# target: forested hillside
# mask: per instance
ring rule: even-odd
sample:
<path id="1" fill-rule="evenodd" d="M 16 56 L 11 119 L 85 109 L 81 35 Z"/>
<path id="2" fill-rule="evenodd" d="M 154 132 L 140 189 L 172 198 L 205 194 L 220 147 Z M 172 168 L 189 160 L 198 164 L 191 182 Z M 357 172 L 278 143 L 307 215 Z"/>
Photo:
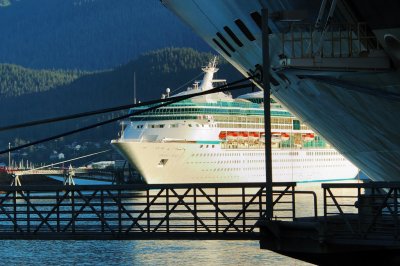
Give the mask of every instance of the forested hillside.
<path id="1" fill-rule="evenodd" d="M 31 68 L 95 70 L 107 69 L 124 64 L 145 52 L 166 47 L 192 47 L 198 50 L 209 51 L 209 47 L 175 16 L 162 5 L 159 0 L 0 0 L 0 41 L 0 62 L 22 65 Z"/>
<path id="2" fill-rule="evenodd" d="M 11 1 L 9 0 L 0 0 L 0 7 L 6 7 L 11 5 Z"/>
<path id="3" fill-rule="evenodd" d="M 201 79 L 201 66 L 205 66 L 213 55 L 209 53 L 201 53 L 189 48 L 167 48 L 144 54 L 127 64 L 112 70 L 93 73 L 87 73 L 71 82 L 43 92 L 32 93 L 17 97 L 9 97 L 0 99 L 0 112 L 7 115 L 2 118 L 2 125 L 18 123 L 36 119 L 52 117 L 79 112 L 133 103 L 133 73 L 136 73 L 137 93 L 138 100 L 158 99 L 168 86 L 173 91 L 179 88 L 182 90 L 191 85 L 193 78 Z M 25 130 L 20 130 L 11 134 L 7 132 L 0 135 L 0 146 L 11 139 L 20 138 L 25 139 L 37 139 L 52 134 L 79 127 L 85 124 L 112 117 L 113 113 L 93 119 L 87 119 L 43 127 L 36 127 Z M 84 135 L 79 136 L 79 138 L 101 139 L 107 137 L 116 137 L 119 124 L 115 123 L 108 127 L 102 128 Z M 220 70 L 217 74 L 217 78 L 225 78 L 229 81 L 237 80 L 240 76 L 232 66 L 222 59 L 219 64 Z M 35 75 L 31 75 L 31 79 L 25 79 L 29 83 L 36 83 Z M 63 72 L 62 78 L 67 74 Z M 0 71 L 0 76 L 4 75 Z M 55 75 L 59 72 L 55 71 Z"/>
<path id="4" fill-rule="evenodd" d="M 0 98 L 4 98 L 26 94 L 46 91 L 61 86 L 69 84 L 73 81 L 87 73 L 79 71 L 44 70 L 34 70 L 15 65 L 7 64 L 0 64 Z"/>

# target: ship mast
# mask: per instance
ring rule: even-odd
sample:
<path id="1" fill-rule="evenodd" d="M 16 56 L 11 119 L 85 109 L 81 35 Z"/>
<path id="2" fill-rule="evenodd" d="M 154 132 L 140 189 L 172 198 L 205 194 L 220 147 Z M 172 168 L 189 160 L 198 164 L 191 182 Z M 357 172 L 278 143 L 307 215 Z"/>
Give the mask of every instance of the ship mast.
<path id="1" fill-rule="evenodd" d="M 137 100 L 136 95 L 136 72 L 134 72 L 133 81 L 133 86 L 134 92 L 133 90 L 134 94 L 134 103 L 135 105 Z"/>
<path id="2" fill-rule="evenodd" d="M 213 76 L 219 69 L 216 67 L 217 63 L 217 56 L 215 56 L 208 64 L 208 65 L 202 68 L 203 72 L 205 73 L 202 81 L 200 85 L 199 86 L 199 90 L 201 91 L 205 91 L 209 90 L 213 88 L 212 81 L 213 83 Z"/>

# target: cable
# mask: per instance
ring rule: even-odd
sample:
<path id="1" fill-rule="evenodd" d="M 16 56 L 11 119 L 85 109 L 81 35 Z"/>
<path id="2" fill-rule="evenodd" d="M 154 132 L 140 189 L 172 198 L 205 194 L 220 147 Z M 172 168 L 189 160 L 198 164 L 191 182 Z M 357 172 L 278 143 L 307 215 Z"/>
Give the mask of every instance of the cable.
<path id="1" fill-rule="evenodd" d="M 111 151 L 111 149 L 107 149 L 109 150 L 106 150 L 94 153 L 87 155 L 82 156 L 71 159 L 66 160 L 59 162 L 46 165 L 36 168 L 31 169 L 29 170 L 23 171 L 25 174 L 30 172 L 31 171 L 39 170 L 45 168 L 50 167 L 68 162 L 74 161 L 77 160 L 84 158 L 89 157 L 100 154 Z"/>
<path id="2" fill-rule="evenodd" d="M 166 99 L 159 99 L 135 104 L 131 104 L 114 107 L 108 108 L 92 111 L 85 112 L 64 116 L 54 118 L 44 119 L 33 121 L 22 123 L 0 127 L 0 132 L 15 129 L 29 127 L 39 125 L 52 123 L 79 118 L 89 116 L 106 113 L 123 110 L 131 108 L 150 105 L 165 102 L 173 98 L 168 98 Z M 227 86 L 232 85 L 246 81 L 253 78 L 254 76 L 247 78 L 222 86 Z M 183 96 L 173 97 L 175 99 L 185 99 L 186 95 Z M 222 88 L 220 86 L 215 88 Z"/>
<path id="3" fill-rule="evenodd" d="M 254 77 L 248 77 L 232 83 L 220 86 L 210 90 L 183 96 L 164 99 L 162 99 L 164 102 L 156 106 L 150 107 L 146 109 L 140 110 L 132 114 L 128 114 L 107 120 L 84 127 L 74 130 L 66 132 L 46 138 L 29 143 L 8 149 L 0 151 L 0 154 L 2 154 L 18 150 L 38 144 L 56 139 L 91 129 L 110 123 L 118 121 L 129 117 L 142 114 L 149 111 L 155 110 L 161 107 L 167 106 L 180 101 L 198 96 L 219 92 L 236 90 L 245 88 L 250 86 L 250 84 L 235 85 L 248 80 Z"/>
<path id="4" fill-rule="evenodd" d="M 202 72 L 200 73 L 193 78 L 188 81 L 177 88 L 171 91 L 170 93 L 174 93 L 174 92 L 178 91 L 191 82 L 199 77 L 204 73 Z"/>

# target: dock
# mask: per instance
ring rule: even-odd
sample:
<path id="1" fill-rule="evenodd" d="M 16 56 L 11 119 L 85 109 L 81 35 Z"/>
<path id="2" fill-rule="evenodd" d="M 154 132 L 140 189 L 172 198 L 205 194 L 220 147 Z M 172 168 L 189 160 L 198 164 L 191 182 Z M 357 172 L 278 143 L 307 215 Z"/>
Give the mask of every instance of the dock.
<path id="1" fill-rule="evenodd" d="M 49 185 L 53 183 L 57 183 L 57 181 L 48 176 L 55 176 L 62 177 L 64 181 L 62 183 L 69 185 L 75 185 L 75 178 L 79 179 L 88 180 L 108 182 L 111 184 L 120 184 L 126 181 L 133 181 L 131 175 L 126 177 L 123 170 L 105 169 L 74 168 L 70 167 L 68 168 L 60 168 L 34 169 L 36 168 L 28 169 L 8 169 L 3 173 L 9 176 L 9 178 L 3 176 L 3 180 L 0 180 L 0 185 L 10 182 L 11 186 L 17 186 L 26 185 L 24 181 L 28 181 L 28 185 Z M 11 182 L 7 180 L 11 178 Z"/>
<path id="2" fill-rule="evenodd" d="M 260 220 L 258 224 L 261 234 L 260 247 L 288 256 L 320 265 L 356 265 L 362 261 L 364 265 L 380 265 L 384 257 L 385 265 L 397 265 L 400 261 L 399 199 L 400 183 L 372 182 L 371 183 L 337 184 L 322 184 L 323 194 L 323 216 L 305 217 L 291 221 L 275 220 Z"/>
<path id="3" fill-rule="evenodd" d="M 265 215 L 266 202 L 265 183 L 244 183 L 242 184 L 187 184 L 153 185 L 63 186 L 14 186 L 0 187 L 0 224 L 0 239 L 6 239 L 193 239 L 236 239 L 259 240 L 261 236 L 257 224 Z M 278 218 L 286 220 L 293 220 L 296 214 L 294 207 L 296 194 L 305 192 L 295 191 L 295 183 L 274 183 L 274 207 Z M 314 197 L 313 193 L 309 193 L 310 197 Z"/>

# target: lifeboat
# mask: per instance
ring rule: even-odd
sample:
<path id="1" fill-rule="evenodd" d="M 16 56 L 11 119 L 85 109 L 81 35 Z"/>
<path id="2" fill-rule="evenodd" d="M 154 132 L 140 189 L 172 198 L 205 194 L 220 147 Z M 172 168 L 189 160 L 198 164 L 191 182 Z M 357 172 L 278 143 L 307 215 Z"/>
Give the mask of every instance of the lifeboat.
<path id="1" fill-rule="evenodd" d="M 227 132 L 225 131 L 221 131 L 219 134 L 219 139 L 221 140 L 225 140 L 227 136 Z"/>
<path id="2" fill-rule="evenodd" d="M 310 141 L 314 140 L 315 136 L 313 133 L 305 133 L 307 134 L 303 134 L 302 137 L 303 141 L 307 142 Z"/>
<path id="3" fill-rule="evenodd" d="M 229 131 L 228 133 L 227 131 L 227 140 L 230 141 L 234 141 L 238 139 L 238 132 L 233 132 Z"/>
<path id="4" fill-rule="evenodd" d="M 265 133 L 261 133 L 260 136 L 260 142 L 265 143 Z"/>
<path id="5" fill-rule="evenodd" d="M 271 135 L 271 142 L 274 143 L 278 143 L 282 141 L 281 137 L 281 133 L 272 132 Z"/>
<path id="6" fill-rule="evenodd" d="M 254 141 L 259 140 L 260 136 L 259 132 L 249 132 L 248 135 L 248 137 L 250 141 Z"/>
<path id="7" fill-rule="evenodd" d="M 247 132 L 239 132 L 238 135 L 238 140 L 239 140 L 243 141 L 248 139 L 249 135 L 249 133 Z"/>
<path id="8" fill-rule="evenodd" d="M 290 139 L 290 135 L 287 133 L 282 133 L 281 135 L 281 139 L 282 141 L 286 141 Z"/>

